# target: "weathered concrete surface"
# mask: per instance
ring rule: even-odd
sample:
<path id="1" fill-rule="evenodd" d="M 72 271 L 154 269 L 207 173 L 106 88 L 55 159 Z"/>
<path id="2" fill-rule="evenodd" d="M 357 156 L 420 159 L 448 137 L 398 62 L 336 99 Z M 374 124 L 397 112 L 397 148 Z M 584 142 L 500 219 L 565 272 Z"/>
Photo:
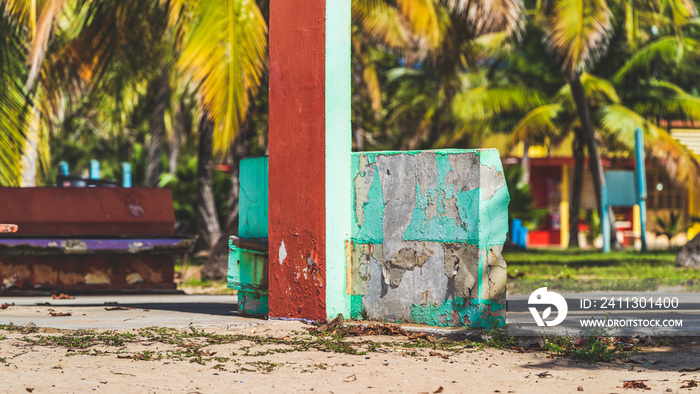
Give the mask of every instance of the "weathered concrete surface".
<path id="1" fill-rule="evenodd" d="M 441 150 L 413 152 L 364 152 L 352 154 L 353 197 L 351 245 L 348 254 L 350 261 L 347 290 L 352 298 L 352 318 L 411 322 L 440 326 L 484 327 L 504 323 L 505 307 L 506 264 L 500 256 L 507 232 L 507 209 L 509 197 L 498 152 L 494 150 Z"/>
<path id="2" fill-rule="evenodd" d="M 686 243 L 680 251 L 677 257 L 676 262 L 676 267 L 685 268 L 700 268 L 700 236 L 695 236 L 693 239 Z"/>

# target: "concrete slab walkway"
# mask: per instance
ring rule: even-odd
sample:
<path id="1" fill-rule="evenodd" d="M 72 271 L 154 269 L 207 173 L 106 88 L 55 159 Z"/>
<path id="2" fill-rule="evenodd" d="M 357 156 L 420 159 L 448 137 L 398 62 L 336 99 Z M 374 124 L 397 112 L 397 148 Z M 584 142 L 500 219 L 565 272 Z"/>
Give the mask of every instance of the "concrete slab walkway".
<path id="1" fill-rule="evenodd" d="M 40 297 L 11 297 L 0 295 L 0 305 L 9 303 L 10 307 L 0 311 L 0 324 L 9 324 L 22 325 L 32 323 L 39 327 L 48 327 L 60 329 L 108 329 L 113 330 L 132 329 L 153 326 L 180 328 L 187 327 L 191 324 L 199 328 L 207 327 L 218 328 L 237 328 L 265 323 L 265 320 L 241 317 L 237 315 L 237 297 L 233 295 L 199 295 L 169 294 L 160 295 L 78 295 L 73 299 L 52 299 L 46 296 Z M 55 314 L 70 314 L 70 316 L 51 316 L 52 311 Z"/>

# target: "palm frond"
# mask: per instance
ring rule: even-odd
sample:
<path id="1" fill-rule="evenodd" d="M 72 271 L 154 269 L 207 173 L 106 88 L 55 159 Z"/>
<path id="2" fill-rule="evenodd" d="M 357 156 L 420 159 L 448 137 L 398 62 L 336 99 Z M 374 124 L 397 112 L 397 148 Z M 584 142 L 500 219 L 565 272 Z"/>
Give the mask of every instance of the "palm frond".
<path id="1" fill-rule="evenodd" d="M 447 7 L 460 14 L 464 15 L 476 36 L 502 31 L 506 31 L 509 36 L 515 36 L 519 37 L 524 28 L 524 22 L 525 12 L 523 2 L 519 0 L 483 0 L 479 1 L 461 0 L 443 0 Z"/>
<path id="2" fill-rule="evenodd" d="M 439 5 L 433 0 L 397 0 L 397 4 L 410 23 L 414 34 L 426 40 L 430 47 L 434 46 L 440 41 L 441 35 L 439 12 Z"/>
<path id="3" fill-rule="evenodd" d="M 37 0 L 3 0 L 3 13 L 7 13 L 15 19 L 19 25 L 27 26 L 31 34 L 34 34 L 36 24 L 37 8 Z"/>
<path id="4" fill-rule="evenodd" d="M 696 40 L 689 38 L 682 38 L 680 40 L 672 36 L 659 39 L 637 50 L 634 54 L 620 69 L 613 78 L 613 82 L 619 83 L 627 79 L 631 79 L 637 77 L 646 77 L 652 73 L 654 65 L 659 64 L 677 64 L 682 61 L 685 56 L 698 57 L 700 45 Z"/>
<path id="5" fill-rule="evenodd" d="M 353 19 L 362 26 L 362 33 L 393 48 L 400 49 L 408 48 L 412 40 L 411 33 L 411 29 L 406 19 L 397 8 L 391 6 L 383 1 L 369 0 L 358 0 L 352 2 L 352 7 Z"/>
<path id="6" fill-rule="evenodd" d="M 493 87 L 486 85 L 466 89 L 456 94 L 452 102 L 452 112 L 459 125 L 453 132 L 443 134 L 435 146 L 447 146 L 461 140 L 469 133 L 476 140 L 491 131 L 505 131 L 505 127 L 510 128 L 512 124 L 508 125 L 502 120 L 509 117 L 519 118 L 536 108 L 548 103 L 545 95 L 537 90 L 521 86 L 513 87 Z"/>
<path id="7" fill-rule="evenodd" d="M 612 14 L 605 0 L 552 0 L 550 7 L 545 39 L 547 45 L 551 52 L 561 60 L 563 70 L 567 76 L 583 71 L 597 61 L 606 51 L 612 31 Z"/>
<path id="8" fill-rule="evenodd" d="M 661 118 L 672 119 L 700 119 L 700 98 L 686 92 L 678 86 L 666 81 L 652 80 L 644 84 L 637 94 L 638 97 L 633 96 L 629 101 L 629 106 L 636 112 L 649 119 Z"/>
<path id="9" fill-rule="evenodd" d="M 629 150 L 633 150 L 635 129 L 639 127 L 643 130 L 645 147 L 649 157 L 658 163 L 677 184 L 682 185 L 694 184 L 700 186 L 700 158 L 674 138 L 663 129 L 648 121 L 642 116 L 630 109 L 619 104 L 612 104 L 600 110 L 598 116 L 602 131 L 609 134 L 614 138 L 627 146 Z"/>
<path id="10" fill-rule="evenodd" d="M 28 92 L 33 86 L 41 68 L 52 30 L 54 22 L 57 16 L 61 11 L 65 0 L 51 0 L 45 4 L 37 21 L 36 26 L 36 30 L 33 35 L 32 42 L 27 60 L 27 62 L 30 66 L 30 69 L 25 87 Z"/>
<path id="11" fill-rule="evenodd" d="M 695 5 L 692 0 L 661 0 L 661 14 L 667 16 L 676 29 L 692 20 L 693 18 L 697 17 L 698 13 Z"/>
<path id="12" fill-rule="evenodd" d="M 523 114 L 546 103 L 546 99 L 545 95 L 534 89 L 520 86 L 504 88 L 500 87 L 479 86 L 457 94 L 454 99 L 452 108 L 455 116 L 466 122 L 474 120 L 490 118 L 508 113 L 519 113 Z"/>
<path id="13" fill-rule="evenodd" d="M 526 140 L 532 143 L 541 144 L 545 143 L 549 139 L 558 139 L 564 129 L 557 119 L 563 109 L 562 105 L 558 103 L 553 103 L 540 106 L 527 113 L 516 125 L 513 129 L 512 134 L 512 143 L 515 144 Z"/>
<path id="14" fill-rule="evenodd" d="M 178 66 L 185 72 L 201 83 L 200 93 L 206 108 L 210 113 L 214 124 L 213 148 L 217 153 L 226 154 L 246 115 L 249 104 L 249 94 L 257 92 L 267 55 L 267 27 L 260 11 L 253 0 L 209 0 L 201 3 L 198 8 L 196 22 L 187 39 Z"/>
<path id="15" fill-rule="evenodd" d="M 21 174 L 21 161 L 29 118 L 29 113 L 32 106 L 23 89 L 27 74 L 25 63 L 26 45 L 21 41 L 20 27 L 17 23 L 12 21 L 5 12 L 0 11 L 0 185 L 7 186 L 19 186 Z"/>
<path id="16" fill-rule="evenodd" d="M 620 99 L 613 84 L 607 80 L 588 73 L 583 73 L 580 78 L 588 103 L 592 107 L 609 103 L 619 103 Z M 575 106 L 571 92 L 571 88 L 569 84 L 565 84 L 557 94 L 555 100 L 564 104 L 569 111 L 574 111 Z"/>

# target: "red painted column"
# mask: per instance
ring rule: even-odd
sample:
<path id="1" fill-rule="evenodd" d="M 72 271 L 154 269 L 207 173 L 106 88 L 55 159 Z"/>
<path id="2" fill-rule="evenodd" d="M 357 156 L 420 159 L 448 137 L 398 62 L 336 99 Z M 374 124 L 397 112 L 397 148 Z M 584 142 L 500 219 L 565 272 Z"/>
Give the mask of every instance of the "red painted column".
<path id="1" fill-rule="evenodd" d="M 300 318 L 325 321 L 326 245 L 325 204 L 325 0 L 272 0 L 270 7 L 270 33 L 269 156 L 269 243 L 270 247 L 269 314 L 271 318 Z"/>

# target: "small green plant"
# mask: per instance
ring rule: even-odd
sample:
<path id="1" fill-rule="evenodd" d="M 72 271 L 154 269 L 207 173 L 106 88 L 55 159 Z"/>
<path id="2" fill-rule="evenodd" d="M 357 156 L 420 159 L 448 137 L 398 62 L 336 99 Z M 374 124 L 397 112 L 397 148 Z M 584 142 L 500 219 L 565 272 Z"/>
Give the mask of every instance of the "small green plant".
<path id="1" fill-rule="evenodd" d="M 133 355 L 132 358 L 133 360 L 146 361 L 155 361 L 163 359 L 163 355 L 164 354 L 151 351 L 143 351 Z"/>
<path id="2" fill-rule="evenodd" d="M 516 342 L 515 338 L 507 334 L 507 328 L 504 326 L 499 326 L 498 321 L 492 321 L 488 330 L 486 331 L 488 339 L 485 343 L 486 346 L 495 348 L 500 349 L 508 349 L 514 346 Z"/>
<path id="3" fill-rule="evenodd" d="M 592 245 L 597 237 L 601 234 L 601 225 L 600 218 L 596 209 L 585 209 L 581 211 L 581 215 L 588 226 L 588 230 L 585 234 L 586 241 L 588 245 Z"/>
<path id="4" fill-rule="evenodd" d="M 655 222 L 658 228 L 655 235 L 659 236 L 664 235 L 671 243 L 672 238 L 677 234 L 687 230 L 689 226 L 684 226 L 682 222 L 682 214 L 675 212 L 670 212 L 668 220 L 666 220 L 659 216 L 655 217 Z"/>
<path id="5" fill-rule="evenodd" d="M 599 362 L 610 362 L 625 357 L 630 353 L 631 347 L 626 344 L 615 342 L 613 338 L 605 337 L 588 337 L 577 340 L 569 336 L 556 336 L 545 339 L 543 350 L 553 354 L 572 358 L 578 360 L 592 363 Z"/>
<path id="6" fill-rule="evenodd" d="M 275 368 L 280 366 L 284 364 L 282 363 L 276 363 L 268 361 L 255 361 L 257 362 L 246 363 L 253 366 L 259 371 L 265 373 L 269 373 L 273 372 Z"/>

